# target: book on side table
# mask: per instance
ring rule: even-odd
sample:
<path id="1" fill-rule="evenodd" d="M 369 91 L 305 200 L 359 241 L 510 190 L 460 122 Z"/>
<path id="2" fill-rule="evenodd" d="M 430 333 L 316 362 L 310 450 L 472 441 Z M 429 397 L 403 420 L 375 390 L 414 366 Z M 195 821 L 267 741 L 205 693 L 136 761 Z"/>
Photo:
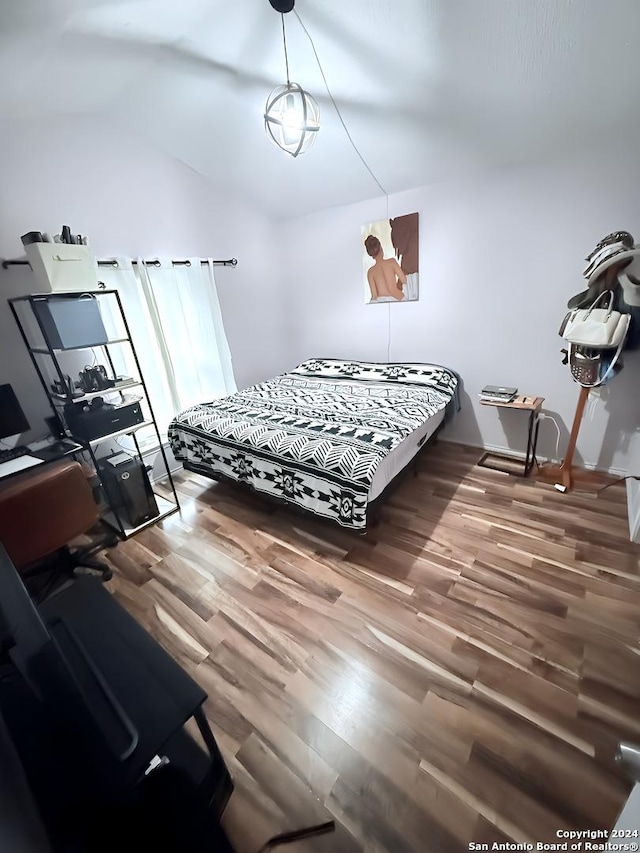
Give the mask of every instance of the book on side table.
<path id="1" fill-rule="evenodd" d="M 481 401 L 494 402 L 511 402 L 517 395 L 518 388 L 501 386 L 488 385 L 483 388 L 479 394 Z"/>

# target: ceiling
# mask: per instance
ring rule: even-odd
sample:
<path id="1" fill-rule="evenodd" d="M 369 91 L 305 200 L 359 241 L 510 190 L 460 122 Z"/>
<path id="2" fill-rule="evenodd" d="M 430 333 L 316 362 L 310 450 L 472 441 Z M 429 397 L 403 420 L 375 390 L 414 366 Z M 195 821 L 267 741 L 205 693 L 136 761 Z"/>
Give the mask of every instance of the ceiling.
<path id="1" fill-rule="evenodd" d="M 392 192 L 506 164 L 535 160 L 588 145 L 601 135 L 631 133 L 640 124 L 640 75 L 638 68 L 640 5 L 636 0 L 405 0 L 298 0 L 296 9 L 313 37 L 327 78 L 353 138 L 385 190 Z M 285 80 L 280 16 L 263 0 L 22 0 L 3 4 L 0 40 L 0 114 L 10 118 L 81 113 L 106 115 L 208 177 L 223 191 L 235 191 L 273 215 L 294 215 L 375 196 L 379 190 L 350 145 L 329 100 L 310 45 L 293 13 L 286 16 L 291 78 L 309 90 L 320 103 L 322 125 L 316 146 L 295 161 L 265 139 L 261 115 L 268 92 Z"/>

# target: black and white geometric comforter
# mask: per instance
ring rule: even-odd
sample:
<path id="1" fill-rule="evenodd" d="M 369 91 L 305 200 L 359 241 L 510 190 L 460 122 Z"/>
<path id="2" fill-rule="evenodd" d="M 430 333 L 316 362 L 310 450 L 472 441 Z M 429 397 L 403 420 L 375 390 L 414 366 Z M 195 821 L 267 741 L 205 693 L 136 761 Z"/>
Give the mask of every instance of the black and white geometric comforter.
<path id="1" fill-rule="evenodd" d="M 424 422 L 447 406 L 456 407 L 458 378 L 450 369 L 428 364 L 382 364 L 332 359 L 308 359 L 291 371 L 222 399 L 197 405 L 181 413 L 171 423 L 168 433 L 174 457 L 207 476 L 226 478 L 251 485 L 255 491 L 291 502 L 317 515 L 337 521 L 341 526 L 361 530 L 365 528 L 368 493 L 375 471 L 385 456 Z"/>

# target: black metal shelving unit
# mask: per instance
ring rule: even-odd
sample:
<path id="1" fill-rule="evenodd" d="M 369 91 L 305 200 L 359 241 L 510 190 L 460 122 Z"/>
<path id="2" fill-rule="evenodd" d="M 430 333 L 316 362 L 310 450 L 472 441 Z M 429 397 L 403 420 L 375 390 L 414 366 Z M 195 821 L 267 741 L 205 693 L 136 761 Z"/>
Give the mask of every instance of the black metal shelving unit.
<path id="1" fill-rule="evenodd" d="M 164 470 L 160 479 L 168 484 L 173 501 L 153 489 L 158 511 L 157 515 L 137 525 L 130 524 L 123 511 L 111 502 L 101 479 L 101 492 L 105 503 L 101 519 L 125 539 L 179 510 L 179 501 L 160 432 L 156 421 L 137 353 L 118 291 L 105 289 L 81 293 L 71 292 L 40 293 L 9 299 L 9 304 L 30 357 L 53 411 L 63 422 L 68 437 L 82 446 L 80 453 L 88 455 L 98 478 L 100 474 L 98 448 L 107 441 L 114 441 L 123 436 L 131 436 L 135 449 L 135 456 L 143 462 L 143 451 L 139 443 L 137 433 L 143 428 L 153 428 Z M 100 300 L 114 299 L 117 306 L 116 320 L 125 332 L 124 336 L 113 337 L 105 343 L 60 349 L 53 346 L 39 312 L 33 308 L 35 300 L 66 298 L 86 298 L 88 295 Z M 95 438 L 87 439 L 77 435 L 69 428 L 64 413 L 65 405 L 85 402 L 100 396 L 104 397 L 116 394 L 124 401 L 126 391 L 137 389 L 143 393 L 140 399 L 148 409 L 150 416 L 141 422 Z M 57 378 L 62 388 L 67 388 L 66 374 L 60 362 L 60 353 L 88 350 L 102 350 L 112 378 L 118 376 L 111 347 L 128 347 L 138 375 L 111 388 L 84 393 L 57 393 L 50 387 L 51 378 Z M 50 369 L 48 378 L 38 356 L 48 359 Z M 37 330 L 42 341 L 35 343 L 29 336 L 28 324 L 32 333 Z M 27 306 L 28 312 L 29 323 L 21 311 Z"/>

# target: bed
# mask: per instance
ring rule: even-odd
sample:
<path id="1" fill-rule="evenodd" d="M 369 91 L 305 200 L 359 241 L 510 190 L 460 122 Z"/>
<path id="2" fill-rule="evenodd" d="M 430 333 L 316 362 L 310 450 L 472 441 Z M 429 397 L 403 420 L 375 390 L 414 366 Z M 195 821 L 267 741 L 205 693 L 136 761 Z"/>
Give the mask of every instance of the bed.
<path id="1" fill-rule="evenodd" d="M 354 530 L 365 531 L 372 510 L 385 491 L 458 408 L 458 376 L 450 369 L 436 365 L 413 363 L 382 364 L 334 359 L 310 359 L 288 372 L 222 399 L 196 405 L 179 414 L 170 424 L 168 432 L 172 453 L 187 469 L 217 479 L 227 479 L 250 486 L 255 492 L 277 499 Z"/>

